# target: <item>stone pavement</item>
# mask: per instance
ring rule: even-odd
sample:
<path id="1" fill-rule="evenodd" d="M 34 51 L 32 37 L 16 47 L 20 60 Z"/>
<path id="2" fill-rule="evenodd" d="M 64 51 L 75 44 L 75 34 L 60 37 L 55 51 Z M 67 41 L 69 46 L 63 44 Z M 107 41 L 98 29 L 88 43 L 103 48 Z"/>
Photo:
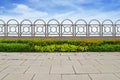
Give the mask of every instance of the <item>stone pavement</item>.
<path id="1" fill-rule="evenodd" d="M 120 80 L 120 52 L 113 52 L 115 53 L 109 52 L 101 52 L 103 53 L 97 52 L 90 52 L 72 53 L 2 53 L 1 51 L 0 56 L 0 80 Z"/>

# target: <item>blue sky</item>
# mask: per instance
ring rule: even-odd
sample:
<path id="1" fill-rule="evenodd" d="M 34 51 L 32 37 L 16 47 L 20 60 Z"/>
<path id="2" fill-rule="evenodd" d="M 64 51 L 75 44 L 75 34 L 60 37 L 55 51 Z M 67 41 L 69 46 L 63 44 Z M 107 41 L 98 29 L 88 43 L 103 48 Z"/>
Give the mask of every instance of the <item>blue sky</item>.
<path id="1" fill-rule="evenodd" d="M 39 19 L 37 18 L 46 19 L 53 19 L 53 18 L 61 20 L 66 18 L 74 20 L 81 19 L 88 19 L 88 20 L 92 19 L 96 19 L 100 20 L 109 19 L 116 20 L 120 18 L 119 16 L 120 14 L 120 0 L 1 0 L 0 3 L 0 18 L 3 19 L 10 19 L 12 18 L 20 20 L 23 19 Z"/>

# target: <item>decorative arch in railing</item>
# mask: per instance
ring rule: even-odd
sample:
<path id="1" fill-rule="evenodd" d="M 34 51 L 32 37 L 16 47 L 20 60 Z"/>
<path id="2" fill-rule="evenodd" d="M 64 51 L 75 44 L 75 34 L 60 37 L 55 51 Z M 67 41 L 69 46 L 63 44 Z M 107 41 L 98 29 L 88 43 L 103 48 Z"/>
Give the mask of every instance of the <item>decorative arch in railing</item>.
<path id="1" fill-rule="evenodd" d="M 61 36 L 69 36 L 67 35 L 71 36 L 74 36 L 74 27 L 73 23 L 70 19 L 66 19 L 62 21 L 61 24 Z"/>
<path id="2" fill-rule="evenodd" d="M 56 36 L 60 37 L 63 36 L 71 36 L 75 37 L 76 36 L 120 36 L 120 19 L 115 21 L 115 22 L 110 21 L 112 20 L 107 19 L 101 22 L 99 20 L 93 19 L 88 22 L 88 24 L 84 19 L 80 19 L 76 20 L 73 24 L 73 21 L 69 19 L 66 19 L 64 20 L 60 23 L 58 20 L 54 19 L 49 20 L 47 23 L 43 20 L 42 19 L 38 19 L 36 20 L 32 23 L 29 19 L 25 19 L 19 23 L 17 20 L 13 19 L 11 19 L 6 22 L 4 20 L 0 19 L 0 37 L 5 36 L 5 37 L 8 36 L 16 36 L 20 37 L 25 36 L 32 36 L 32 37 L 36 36 L 41 37 L 41 36 L 43 37 L 47 37 L 51 36 L 49 37 Z"/>
<path id="3" fill-rule="evenodd" d="M 116 21 L 115 24 L 115 35 L 113 36 L 120 36 L 120 19 Z"/>
<path id="4" fill-rule="evenodd" d="M 47 34 L 48 32 L 47 36 L 60 36 L 60 25 L 59 21 L 55 19 L 52 19 L 48 21 L 47 26 Z"/>
<path id="5" fill-rule="evenodd" d="M 88 27 L 88 36 L 94 35 L 92 36 L 97 35 L 101 35 L 101 28 L 100 23 L 97 19 L 93 19 L 89 22 Z"/>
<path id="6" fill-rule="evenodd" d="M 25 18 L 22 22 L 21 20 L 20 27 L 20 31 L 21 35 L 19 36 L 33 36 L 34 27 L 33 29 L 32 24 L 32 22 L 30 20 L 26 19 Z"/>
<path id="7" fill-rule="evenodd" d="M 102 33 L 103 31 L 102 35 L 105 36 L 107 35 L 108 37 L 108 35 L 111 36 L 114 34 L 114 28 L 113 30 L 114 26 L 112 20 L 108 19 L 107 19 L 103 21 L 102 24 Z"/>
<path id="8" fill-rule="evenodd" d="M 34 35 L 37 36 L 45 36 L 46 34 L 46 22 L 45 21 L 41 19 L 37 19 L 34 23 Z"/>
<path id="9" fill-rule="evenodd" d="M 75 23 L 75 36 L 86 36 L 87 30 L 87 22 L 83 19 L 78 19 Z"/>
<path id="10" fill-rule="evenodd" d="M 5 31 L 5 23 L 1 18 L 0 20 L 0 36 L 5 36 L 5 33 L 8 31 Z"/>
<path id="11" fill-rule="evenodd" d="M 14 19 L 10 19 L 7 23 L 7 29 L 6 27 L 7 33 L 7 35 L 10 36 L 19 36 L 19 22 L 18 21 Z"/>

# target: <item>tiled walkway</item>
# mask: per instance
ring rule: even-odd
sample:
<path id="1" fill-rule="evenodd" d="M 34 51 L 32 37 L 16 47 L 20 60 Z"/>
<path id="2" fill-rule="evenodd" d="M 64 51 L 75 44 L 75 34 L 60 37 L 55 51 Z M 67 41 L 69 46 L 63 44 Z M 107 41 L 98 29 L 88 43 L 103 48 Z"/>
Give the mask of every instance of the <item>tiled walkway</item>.
<path id="1" fill-rule="evenodd" d="M 109 52 L 110 53 L 104 52 L 101 53 L 97 52 L 96 53 L 90 52 L 83 52 L 81 53 L 0 53 L 0 80 L 120 80 L 120 53 L 118 52 L 113 52 L 115 53 Z"/>

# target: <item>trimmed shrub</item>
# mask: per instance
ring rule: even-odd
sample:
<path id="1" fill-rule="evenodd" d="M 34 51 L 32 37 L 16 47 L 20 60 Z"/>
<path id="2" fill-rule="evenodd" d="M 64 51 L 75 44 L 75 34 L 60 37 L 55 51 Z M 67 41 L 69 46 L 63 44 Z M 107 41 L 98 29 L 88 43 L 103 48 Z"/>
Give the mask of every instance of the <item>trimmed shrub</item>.
<path id="1" fill-rule="evenodd" d="M 104 52 L 106 51 L 109 52 L 107 51 L 111 52 L 109 51 L 113 52 L 111 51 L 117 52 L 115 51 L 120 52 L 120 40 L 110 40 L 106 41 L 102 40 L 62 40 L 46 39 L 33 39 L 27 40 L 23 39 L 17 40 L 1 39 L 0 40 L 0 52 L 32 52 L 30 51 L 34 52 L 32 51 L 39 52 L 83 52 L 87 51 L 98 52 Z"/>
<path id="2" fill-rule="evenodd" d="M 34 50 L 30 47 L 30 46 L 26 44 L 14 43 L 0 43 L 0 52 L 29 52 Z"/>
<path id="3" fill-rule="evenodd" d="M 111 52 L 118 51 L 119 53 L 120 49 L 120 44 L 112 44 L 114 45 L 109 44 L 105 44 L 100 46 L 92 45 L 94 46 L 89 46 L 88 51 L 101 52 Z"/>
<path id="4" fill-rule="evenodd" d="M 35 48 L 35 51 L 44 52 L 72 52 L 83 51 L 81 52 L 86 51 L 87 51 L 88 47 L 87 46 L 81 47 L 83 46 L 78 46 L 67 44 L 63 44 L 61 45 L 55 45 L 41 46 L 37 46 L 33 47 Z"/>
<path id="5" fill-rule="evenodd" d="M 88 51 L 88 46 L 79 46 L 78 49 L 78 53 L 79 51 L 83 52 Z"/>

